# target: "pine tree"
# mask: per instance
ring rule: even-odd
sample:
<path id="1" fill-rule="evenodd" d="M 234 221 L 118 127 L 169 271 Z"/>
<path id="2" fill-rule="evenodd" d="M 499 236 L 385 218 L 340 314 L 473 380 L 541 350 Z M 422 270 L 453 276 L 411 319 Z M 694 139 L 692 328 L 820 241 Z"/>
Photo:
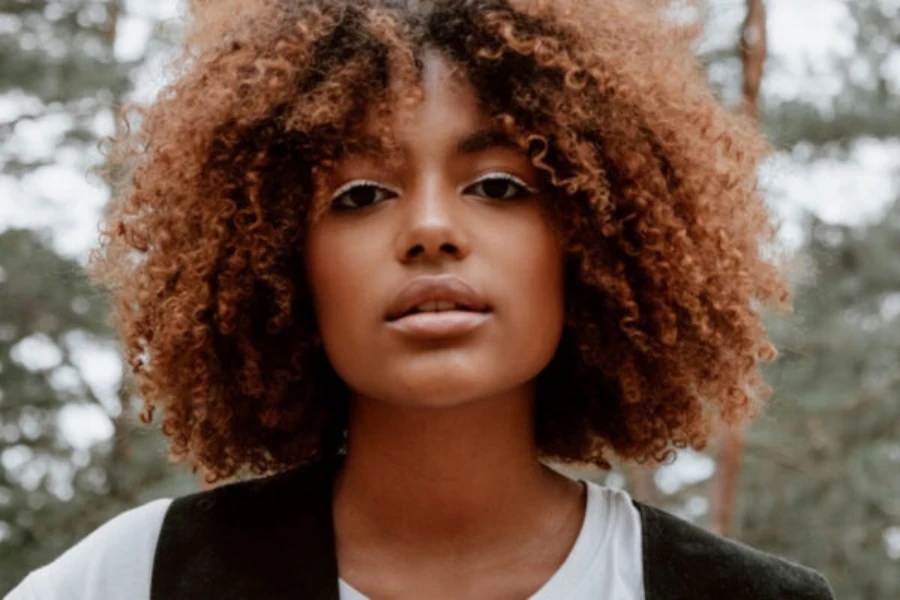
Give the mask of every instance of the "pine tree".
<path id="1" fill-rule="evenodd" d="M 50 232 L 13 229 L 0 233 L 0 597 L 30 570 L 48 562 L 92 529 L 121 511 L 156 496 L 170 495 L 196 487 L 192 477 L 166 463 L 164 443 L 156 430 L 137 424 L 133 400 L 123 388 L 111 398 L 100 397 L 88 381 L 78 355 L 85 347 L 116 348 L 114 338 L 107 324 L 108 306 L 103 297 L 87 283 L 80 262 L 57 254 Z M 24 181 L 49 166 L 70 168 L 85 175 L 92 162 L 102 160 L 95 147 L 106 132 L 97 123 L 110 116 L 132 85 L 133 70 L 139 63 L 115 57 L 114 47 L 123 10 L 119 0 L 0 0 L 0 96 L 6 105 L 19 108 L 0 127 L 3 151 L 0 167 L 6 181 Z M 88 448 L 77 447 L 61 425 L 73 413 L 94 415 L 92 422 L 111 422 L 112 438 Z M 59 134 L 46 152 L 38 152 L 23 140 L 35 128 Z M 0 199 L 17 204 L 17 211 L 34 210 L 26 195 Z"/>
<path id="2" fill-rule="evenodd" d="M 758 548 L 822 570 L 835 589 L 836 598 L 861 599 L 900 598 L 900 385 L 900 194 L 879 220 L 866 226 L 832 225 L 808 213 L 804 222 L 806 242 L 796 253 L 797 270 L 792 274 L 795 296 L 795 315 L 766 318 L 770 331 L 782 357 L 765 371 L 774 393 L 761 417 L 747 427 L 740 457 L 734 513 L 715 512 L 714 480 L 704 479 L 673 490 L 659 485 L 651 492 L 655 503 L 709 528 L 722 531 Z M 889 149 L 900 125 L 900 83 L 890 79 L 889 61 L 900 52 L 900 6 L 887 0 L 856 0 L 847 3 L 856 49 L 851 55 L 832 57 L 828 75 L 841 79 L 841 91 L 828 103 L 810 93 L 788 101 L 774 99 L 763 77 L 759 112 L 764 130 L 783 156 L 791 156 L 793 169 L 812 168 L 816 160 L 850 161 L 860 140 Z M 746 2 L 699 0 L 680 4 L 694 6 L 705 27 L 697 46 L 710 83 L 722 101 L 739 111 L 742 98 L 741 25 L 747 9 Z M 770 55 L 765 72 L 777 74 L 783 65 Z M 656 472 L 656 483 L 664 482 L 668 466 Z M 718 446 L 713 444 L 704 455 L 715 458 Z M 649 474 L 639 470 L 641 478 L 630 481 L 632 488 Z M 785 198 L 770 196 L 773 209 Z"/>
<path id="3" fill-rule="evenodd" d="M 881 219 L 867 226 L 832 225 L 810 215 L 806 227 L 807 244 L 799 251 L 795 283 L 795 314 L 789 319 L 771 319 L 770 329 L 783 357 L 766 371 L 775 393 L 764 415 L 748 429 L 734 533 L 748 543 L 825 571 L 839 598 L 854 600 L 900 597 L 900 569 L 891 537 L 900 520 L 900 321 L 896 318 L 900 287 L 900 197 Z M 900 51 L 900 6 L 880 0 L 856 0 L 846 5 L 854 18 L 856 50 L 850 57 L 835 59 L 831 67 L 844 83 L 828 112 L 804 100 L 762 106 L 765 127 L 779 148 L 789 152 L 803 144 L 811 161 L 824 156 L 850 161 L 855 144 L 861 139 L 889 140 L 898 134 L 900 106 L 885 68 L 891 52 Z"/>

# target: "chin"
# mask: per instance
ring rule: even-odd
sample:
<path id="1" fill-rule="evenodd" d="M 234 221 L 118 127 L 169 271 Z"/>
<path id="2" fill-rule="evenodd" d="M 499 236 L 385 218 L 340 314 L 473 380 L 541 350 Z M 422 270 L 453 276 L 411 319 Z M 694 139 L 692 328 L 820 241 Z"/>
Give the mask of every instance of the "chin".
<path id="1" fill-rule="evenodd" d="M 497 390 L 490 382 L 467 372 L 445 367 L 439 370 L 431 370 L 417 369 L 399 376 L 391 382 L 391 388 L 383 396 L 391 403 L 410 407 L 433 408 L 444 408 L 461 405 L 489 395 Z"/>
<path id="2" fill-rule="evenodd" d="M 436 365 L 414 364 L 406 363 L 403 368 L 390 370 L 391 376 L 383 379 L 379 389 L 370 388 L 371 394 L 364 394 L 390 404 L 407 408 L 453 408 L 500 396 L 522 386 L 537 376 L 539 369 L 534 372 L 511 372 L 507 369 L 493 369 L 484 361 L 476 361 L 470 365 L 445 360 Z"/>

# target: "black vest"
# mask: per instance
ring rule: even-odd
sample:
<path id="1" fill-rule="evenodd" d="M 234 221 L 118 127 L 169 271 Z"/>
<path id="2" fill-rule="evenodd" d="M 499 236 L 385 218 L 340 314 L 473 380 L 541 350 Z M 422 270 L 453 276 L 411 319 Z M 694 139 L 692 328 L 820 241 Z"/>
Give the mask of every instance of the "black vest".
<path id="1" fill-rule="evenodd" d="M 263 479 L 237 483 L 175 499 L 166 513 L 155 554 L 150 600 L 338 600 L 338 575 L 331 508 L 332 481 L 339 462 L 321 461 Z M 653 507 L 634 501 L 641 517 L 645 600 L 833 600 L 833 595 L 822 574 L 712 533 Z"/>

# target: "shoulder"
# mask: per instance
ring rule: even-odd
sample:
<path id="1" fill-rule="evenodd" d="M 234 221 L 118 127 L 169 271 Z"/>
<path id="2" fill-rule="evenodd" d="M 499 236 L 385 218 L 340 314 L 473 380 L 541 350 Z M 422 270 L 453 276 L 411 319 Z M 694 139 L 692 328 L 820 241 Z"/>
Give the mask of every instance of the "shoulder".
<path id="1" fill-rule="evenodd" d="M 7 600 L 49 600 L 59 598 L 85 599 L 92 598 L 137 600 L 142 597 L 137 591 L 145 590 L 143 597 L 148 597 L 153 557 L 160 529 L 171 499 L 159 499 L 124 512 L 99 527 L 51 563 L 34 571 L 7 596 Z"/>
<path id="2" fill-rule="evenodd" d="M 625 490 L 602 485 L 595 482 L 586 480 L 588 495 L 588 502 L 586 518 L 605 528 L 608 534 L 618 543 L 633 547 L 636 558 L 640 563 L 641 529 L 641 515 L 629 493 Z"/>
<path id="3" fill-rule="evenodd" d="M 688 599 L 728 597 L 732 600 L 778 600 L 788 598 L 795 600 L 834 600 L 833 592 L 822 574 L 812 569 L 755 549 L 734 540 L 717 535 L 666 512 L 635 501 L 634 504 L 641 516 L 645 579 L 648 589 L 647 598 Z"/>
<path id="4" fill-rule="evenodd" d="M 197 597 L 242 598 L 282 597 L 286 589 L 291 589 L 293 597 L 318 598 L 323 585 L 336 585 L 337 579 L 330 501 L 333 461 L 316 461 L 285 472 L 258 479 L 233 483 L 174 499 L 162 525 L 153 564 L 151 599 L 199 598 Z"/>
<path id="5" fill-rule="evenodd" d="M 588 490 L 588 502 L 582 535 L 593 540 L 592 558 L 586 576 L 591 583 L 591 587 L 602 592 L 604 597 L 635 599 L 645 598 L 641 592 L 644 587 L 640 515 L 627 491 L 602 485 L 592 481 L 586 481 Z"/>
<path id="6" fill-rule="evenodd" d="M 325 504 L 329 506 L 330 486 L 332 471 L 331 462 L 317 461 L 290 470 L 260 478 L 234 482 L 176 498 L 166 516 L 163 526 L 164 535 L 174 528 L 182 532 L 213 527 L 221 534 L 221 525 L 238 516 L 244 525 L 273 521 L 287 513 L 294 515 L 308 514 Z"/>

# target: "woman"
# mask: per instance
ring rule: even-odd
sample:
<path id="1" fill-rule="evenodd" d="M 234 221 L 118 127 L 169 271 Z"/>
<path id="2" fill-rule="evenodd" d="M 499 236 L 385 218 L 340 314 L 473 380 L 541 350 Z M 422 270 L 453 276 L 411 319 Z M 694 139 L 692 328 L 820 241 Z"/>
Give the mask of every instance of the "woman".
<path id="1" fill-rule="evenodd" d="M 139 129 L 121 141 L 132 160 L 129 185 L 116 196 L 91 272 L 115 292 L 117 321 L 148 420 L 159 405 L 174 455 L 203 471 L 211 483 L 247 473 L 264 477 L 139 507 L 109 522 L 52 564 L 31 574 L 10 597 L 167 599 L 208 598 L 505 598 L 568 599 L 832 598 L 826 580 L 814 571 L 726 540 L 597 484 L 568 478 L 545 466 L 546 461 L 610 466 L 607 460 L 662 461 L 676 448 L 703 447 L 717 421 L 734 424 L 751 415 L 767 392 L 756 363 L 775 357 L 756 308 L 788 301 L 782 273 L 760 253 L 773 231 L 756 185 L 755 169 L 768 148 L 752 125 L 716 106 L 683 40 L 651 9 L 622 1 L 460 0 L 265 0 L 208 6 L 191 33 L 176 77 L 147 110 Z"/>

